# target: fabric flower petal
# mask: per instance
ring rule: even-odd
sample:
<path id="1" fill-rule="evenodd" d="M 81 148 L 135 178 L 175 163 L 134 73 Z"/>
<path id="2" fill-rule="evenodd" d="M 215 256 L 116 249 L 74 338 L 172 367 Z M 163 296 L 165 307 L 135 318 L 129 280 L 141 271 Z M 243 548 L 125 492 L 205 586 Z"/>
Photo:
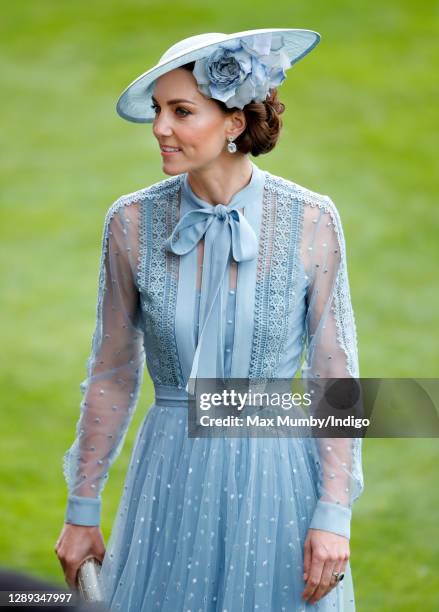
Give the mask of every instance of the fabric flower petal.
<path id="1" fill-rule="evenodd" d="M 204 85 L 209 83 L 209 80 L 206 68 L 206 62 L 204 59 L 196 60 L 193 71 L 193 74 L 197 81 L 199 85 Z"/>
<path id="2" fill-rule="evenodd" d="M 242 108 L 252 101 L 263 102 L 272 88 L 277 87 L 286 79 L 285 71 L 290 67 L 290 60 L 284 44 L 283 36 L 270 33 L 256 35 L 224 42 L 217 47 L 208 57 L 196 61 L 193 73 L 197 81 L 199 89 L 205 96 L 220 100 L 229 108 Z"/>

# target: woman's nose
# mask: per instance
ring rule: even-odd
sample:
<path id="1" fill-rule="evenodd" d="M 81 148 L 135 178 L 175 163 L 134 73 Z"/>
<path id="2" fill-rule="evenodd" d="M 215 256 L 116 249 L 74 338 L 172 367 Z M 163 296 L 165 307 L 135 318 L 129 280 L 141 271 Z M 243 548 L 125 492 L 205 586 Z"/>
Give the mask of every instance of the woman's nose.
<path id="1" fill-rule="evenodd" d="M 170 125 L 165 116 L 165 115 L 161 114 L 160 116 L 156 116 L 153 123 L 153 131 L 156 136 L 170 135 L 172 133 L 172 129 Z"/>

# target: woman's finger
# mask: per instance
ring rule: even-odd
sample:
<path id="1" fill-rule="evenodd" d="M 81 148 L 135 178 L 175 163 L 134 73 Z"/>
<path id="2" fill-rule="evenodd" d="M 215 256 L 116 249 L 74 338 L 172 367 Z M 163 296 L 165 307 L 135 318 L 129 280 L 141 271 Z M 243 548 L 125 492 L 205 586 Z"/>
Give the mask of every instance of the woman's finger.
<path id="1" fill-rule="evenodd" d="M 347 560 L 340 560 L 342 561 L 337 562 L 335 567 L 333 571 L 339 573 L 337 574 L 345 573 L 347 564 Z M 336 576 L 332 576 L 332 578 L 331 582 L 332 588 L 336 587 L 340 581 L 339 581 L 334 577 Z"/>
<path id="2" fill-rule="evenodd" d="M 324 550 L 316 549 L 311 551 L 311 565 L 309 575 L 306 586 L 302 594 L 303 599 L 307 600 L 308 598 L 312 597 L 319 585 L 324 565 L 324 556 L 325 554 Z"/>
<path id="3" fill-rule="evenodd" d="M 331 590 L 331 581 L 336 563 L 334 560 L 327 560 L 324 565 L 322 572 L 320 583 L 310 599 L 310 603 L 315 603 L 325 595 Z"/>
<path id="4" fill-rule="evenodd" d="M 78 571 L 80 563 L 74 561 L 69 559 L 62 559 L 61 564 L 64 571 L 64 577 L 66 581 L 70 588 L 75 589 L 76 587 L 76 578 Z"/>
<path id="5" fill-rule="evenodd" d="M 339 574 L 344 573 L 347 564 L 347 560 L 340 560 L 335 562 L 335 564 L 331 572 L 330 583 L 327 587 L 325 591 L 319 595 L 317 591 L 315 596 L 320 599 L 328 594 L 332 590 L 338 586 L 339 582 L 334 575 L 334 572 L 338 572 Z M 324 570 L 321 577 L 323 582 L 323 576 Z M 315 603 L 315 601 L 310 601 L 310 603 Z"/>
<path id="6" fill-rule="evenodd" d="M 338 563 L 336 563 L 336 564 L 331 575 L 330 584 L 320 598 L 325 596 L 335 588 L 338 586 L 339 582 L 333 574 L 335 572 L 341 573 L 343 571 L 342 566 Z"/>
<path id="7" fill-rule="evenodd" d="M 304 548 L 304 563 L 303 565 L 304 569 L 304 573 L 303 580 L 306 582 L 309 576 L 311 564 L 311 542 L 309 537 L 307 537 L 305 541 Z"/>
<path id="8" fill-rule="evenodd" d="M 336 567 L 334 568 L 334 572 L 336 572 L 339 574 L 344 573 L 345 571 L 346 563 L 348 562 L 340 560 L 342 561 L 340 561 L 336 563 Z M 333 580 L 336 583 L 334 584 L 338 584 L 338 582 L 340 581 L 336 580 L 335 576 L 332 576 Z"/>
<path id="9" fill-rule="evenodd" d="M 348 559 L 344 559 L 346 560 L 342 560 L 341 565 L 341 569 L 339 571 L 344 573 L 346 572 L 347 562 L 348 564 Z"/>

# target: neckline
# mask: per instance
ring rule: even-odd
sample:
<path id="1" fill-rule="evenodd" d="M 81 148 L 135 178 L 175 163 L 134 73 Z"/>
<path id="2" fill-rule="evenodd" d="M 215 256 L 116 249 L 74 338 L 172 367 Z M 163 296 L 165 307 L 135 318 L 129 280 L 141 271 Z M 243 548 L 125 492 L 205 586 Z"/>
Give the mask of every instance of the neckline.
<path id="1" fill-rule="evenodd" d="M 252 174 L 249 182 L 234 194 L 228 204 L 224 205 L 227 209 L 243 207 L 244 203 L 249 203 L 256 194 L 263 178 L 264 173 L 254 162 L 250 160 L 252 167 Z M 220 204 L 212 204 L 206 201 L 195 194 L 190 185 L 188 179 L 188 173 L 186 172 L 182 174 L 182 185 L 183 191 L 189 200 L 196 206 L 204 208 L 213 209 Z"/>

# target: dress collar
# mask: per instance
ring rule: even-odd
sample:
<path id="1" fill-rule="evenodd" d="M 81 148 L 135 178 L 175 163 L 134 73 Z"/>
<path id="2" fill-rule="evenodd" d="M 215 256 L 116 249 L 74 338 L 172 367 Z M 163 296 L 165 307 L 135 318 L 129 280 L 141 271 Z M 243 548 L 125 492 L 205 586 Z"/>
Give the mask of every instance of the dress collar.
<path id="1" fill-rule="evenodd" d="M 253 168 L 251 178 L 248 184 L 235 193 L 232 197 L 229 203 L 225 206 L 228 208 L 238 209 L 251 204 L 260 192 L 261 183 L 263 182 L 265 174 L 254 162 L 250 161 Z M 195 194 L 190 185 L 188 179 L 188 173 L 186 172 L 182 174 L 182 186 L 183 194 L 188 201 L 195 207 L 211 209 L 218 205 L 212 204 L 204 200 Z"/>

